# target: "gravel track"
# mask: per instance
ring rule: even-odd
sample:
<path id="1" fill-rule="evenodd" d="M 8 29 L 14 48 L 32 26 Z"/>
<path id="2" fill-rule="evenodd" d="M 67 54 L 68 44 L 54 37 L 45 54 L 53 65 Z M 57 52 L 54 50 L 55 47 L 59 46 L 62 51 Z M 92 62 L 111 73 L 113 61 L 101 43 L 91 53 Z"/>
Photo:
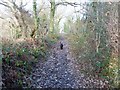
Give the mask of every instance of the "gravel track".
<path id="1" fill-rule="evenodd" d="M 34 88 L 85 88 L 104 87 L 105 83 L 104 83 L 101 81 L 91 78 L 87 77 L 87 79 L 84 74 L 80 73 L 80 72 L 77 68 L 76 64 L 74 63 L 76 63 L 74 59 L 74 58 L 71 57 L 69 50 L 69 46 L 66 40 L 62 39 L 54 46 L 54 50 L 53 48 L 51 54 L 50 52 L 50 57 L 48 57 L 46 62 L 41 66 L 43 67 L 38 67 L 40 66 L 40 62 L 38 62 L 35 69 L 31 75 L 30 76 L 31 79 L 30 80 L 31 84 L 29 85 Z M 62 42 L 64 46 L 63 45 L 63 50 L 60 49 L 60 42 Z"/>

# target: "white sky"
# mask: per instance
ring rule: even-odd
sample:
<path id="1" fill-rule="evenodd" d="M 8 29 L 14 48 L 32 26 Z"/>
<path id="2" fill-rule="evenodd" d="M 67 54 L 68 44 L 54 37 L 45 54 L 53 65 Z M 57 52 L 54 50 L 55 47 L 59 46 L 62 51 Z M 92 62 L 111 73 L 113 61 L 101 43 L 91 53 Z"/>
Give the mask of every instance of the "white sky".
<path id="1" fill-rule="evenodd" d="M 58 7 L 56 11 L 56 15 L 60 15 L 66 17 L 71 16 L 75 17 L 75 14 L 73 13 L 74 9 L 75 8 L 69 5 L 67 6 L 63 6 L 61 5 L 59 6 Z M 24 4 L 25 3 L 27 2 L 28 3 L 26 7 L 25 8 L 30 11 L 32 11 L 32 4 L 33 0 L 22 0 Z M 47 6 L 51 3 L 48 2 L 51 0 L 37 0 L 38 6 L 43 4 L 41 3 L 44 2 L 45 2 L 44 6 Z M 92 0 L 61 0 L 64 1 L 73 2 L 82 3 L 90 1 L 94 1 Z M 0 17 L 2 13 L 5 13 L 5 11 L 4 7 L 0 5 Z M 62 29 L 65 21 L 65 18 L 63 18 L 60 23 L 60 26 Z M 100 0 L 104 2 L 107 1 L 120 1 L 120 0 Z M 18 5 L 19 5 L 21 0 L 16 0 Z M 54 0 L 57 2 L 55 3 L 62 1 L 60 0 Z M 82 7 L 78 7 L 76 8 L 75 9 L 77 10 L 81 8 Z M 78 15 L 83 16 L 81 14 Z"/>

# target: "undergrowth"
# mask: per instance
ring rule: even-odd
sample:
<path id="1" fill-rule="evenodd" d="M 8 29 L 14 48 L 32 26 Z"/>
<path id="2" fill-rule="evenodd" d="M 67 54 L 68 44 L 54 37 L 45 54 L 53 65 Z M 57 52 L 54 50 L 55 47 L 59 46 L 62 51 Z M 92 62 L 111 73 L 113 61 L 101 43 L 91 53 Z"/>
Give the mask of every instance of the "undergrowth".
<path id="1" fill-rule="evenodd" d="M 28 86 L 26 85 L 25 85 L 24 81 L 24 77 L 25 75 L 29 75 L 31 72 L 33 68 L 38 61 L 43 60 L 41 61 L 45 60 L 47 52 L 47 48 L 50 47 L 46 44 L 50 42 L 40 41 L 36 41 L 32 39 L 28 38 L 30 39 L 20 40 L 11 41 L 7 39 L 3 39 L 2 42 L 2 52 L 3 56 L 2 61 L 2 75 L 3 87 L 11 88 L 14 87 L 19 87 Z"/>
<path id="2" fill-rule="evenodd" d="M 110 48 L 107 44 L 105 40 L 106 40 L 106 38 L 102 36 L 101 35 L 101 39 L 100 44 L 98 48 L 98 52 L 96 52 L 96 48 L 95 45 L 96 43 L 94 39 L 94 33 L 88 32 L 83 34 L 79 33 L 80 34 L 69 33 L 67 36 L 69 37 L 67 38 L 71 47 L 71 51 L 79 64 L 78 63 L 80 71 L 86 75 L 89 76 L 93 75 L 92 76 L 97 78 L 101 78 L 101 80 L 105 80 L 109 81 L 109 83 L 111 86 L 112 87 L 113 82 L 110 81 L 113 80 L 109 77 L 113 77 L 112 76 L 111 72 L 109 68 L 109 64 L 111 57 L 110 59 L 111 52 L 110 54 L 111 50 Z"/>
<path id="3" fill-rule="evenodd" d="M 53 45 L 57 42 L 60 37 L 58 34 L 51 34 L 41 39 L 37 40 L 30 38 L 23 39 L 19 39 L 12 41 L 8 39 L 3 38 L 2 41 L 2 56 L 3 54 L 2 63 L 2 74 L 3 88 L 8 87 L 6 88 L 21 87 L 29 87 L 28 84 L 28 82 L 26 82 L 24 77 L 28 75 L 29 76 L 34 68 L 37 62 L 42 61 L 40 62 L 45 62 L 46 57 L 47 58 L 49 51 Z"/>

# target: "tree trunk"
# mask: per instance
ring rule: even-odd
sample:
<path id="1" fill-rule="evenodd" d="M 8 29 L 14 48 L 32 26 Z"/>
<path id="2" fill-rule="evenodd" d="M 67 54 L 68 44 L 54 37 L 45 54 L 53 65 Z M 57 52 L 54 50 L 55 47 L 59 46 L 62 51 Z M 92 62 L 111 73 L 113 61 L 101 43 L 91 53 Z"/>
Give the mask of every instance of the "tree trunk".
<path id="1" fill-rule="evenodd" d="M 54 22 L 55 10 L 55 0 L 51 0 L 51 4 L 50 13 L 50 32 L 54 32 Z"/>
<path id="2" fill-rule="evenodd" d="M 34 24 L 35 26 L 33 31 L 31 35 L 31 37 L 35 36 L 34 37 L 36 36 L 38 39 L 39 34 L 38 27 L 38 22 L 37 9 L 37 5 L 36 0 L 33 0 L 33 5 L 34 17 Z M 35 34 L 36 32 L 36 35 Z"/>
<path id="3" fill-rule="evenodd" d="M 119 43 L 118 38 L 118 7 L 117 3 L 113 3 L 111 7 L 110 14 L 110 20 L 107 28 L 109 36 L 109 40 L 111 48 L 111 57 L 109 66 L 110 76 L 111 74 L 110 79 L 112 79 L 115 86 L 118 86 L 119 83 L 118 78 L 119 74 L 118 76 L 118 68 L 119 70 L 118 65 L 118 52 L 119 54 L 118 49 L 118 41 Z"/>

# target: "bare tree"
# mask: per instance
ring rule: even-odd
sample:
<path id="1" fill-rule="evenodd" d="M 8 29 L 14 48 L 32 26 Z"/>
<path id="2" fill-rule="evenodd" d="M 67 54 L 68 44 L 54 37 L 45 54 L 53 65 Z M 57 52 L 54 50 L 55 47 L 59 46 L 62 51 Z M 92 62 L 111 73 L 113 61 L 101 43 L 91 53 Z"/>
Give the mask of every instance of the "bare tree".
<path id="1" fill-rule="evenodd" d="M 31 18 L 29 12 L 28 14 L 28 10 L 27 12 L 24 8 L 27 4 L 28 3 L 23 4 L 22 0 L 19 6 L 18 4 L 17 6 L 16 1 L 17 0 L 2 0 L 0 3 L 0 5 L 2 5 L 9 9 L 11 14 L 13 15 L 9 17 L 12 19 L 10 20 L 14 23 L 14 27 L 15 25 L 17 29 L 18 27 L 18 31 L 22 33 L 22 37 L 24 37 L 24 38 L 28 36 L 29 36 L 27 32 L 29 31 L 27 30 L 31 30 L 33 27 L 33 23 L 31 22 L 33 22 Z M 29 23 L 30 21 L 31 23 L 32 24 Z"/>

